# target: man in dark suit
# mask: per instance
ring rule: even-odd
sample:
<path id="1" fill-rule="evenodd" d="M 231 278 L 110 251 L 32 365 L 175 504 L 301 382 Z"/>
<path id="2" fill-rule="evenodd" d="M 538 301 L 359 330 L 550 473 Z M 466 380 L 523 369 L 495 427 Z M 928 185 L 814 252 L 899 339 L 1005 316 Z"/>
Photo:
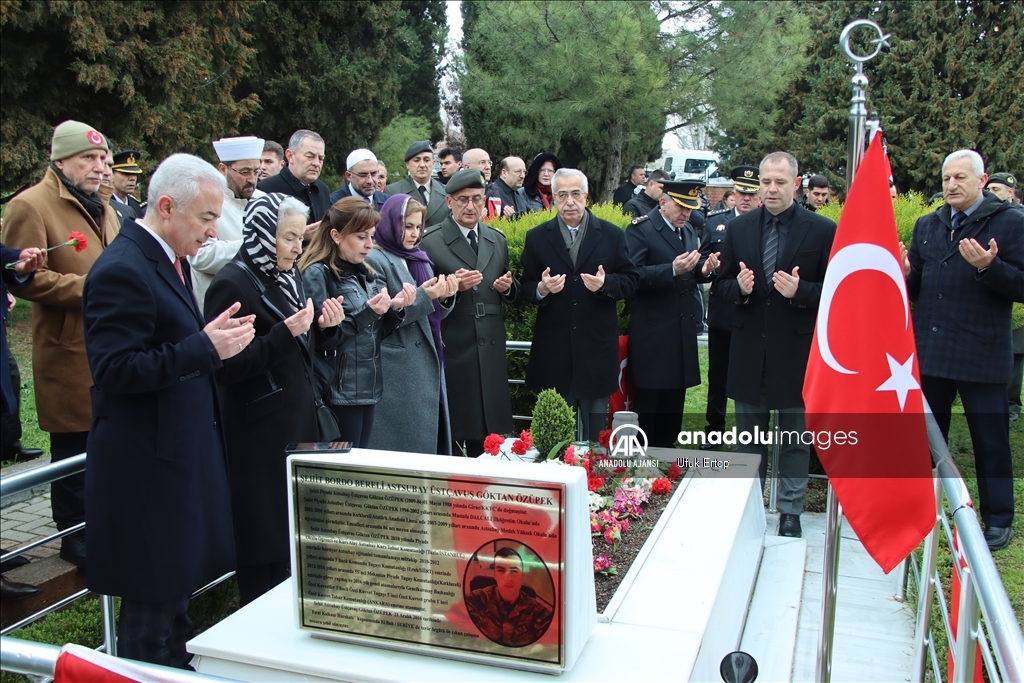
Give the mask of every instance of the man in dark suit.
<path id="1" fill-rule="evenodd" d="M 199 158 L 177 153 L 159 165 L 149 185 L 149 208 L 144 219 L 126 220 L 119 235 L 97 260 L 86 279 L 83 298 L 85 344 L 94 381 L 92 392 L 93 415 L 88 441 L 89 465 L 86 474 L 86 533 L 90 551 L 87 585 L 94 592 L 122 597 L 118 628 L 119 655 L 183 669 L 190 659 L 184 644 L 194 633 L 187 611 L 190 596 L 197 586 L 234 568 L 230 497 L 213 375 L 223 360 L 240 352 L 253 339 L 252 317 L 230 319 L 240 306 L 236 303 L 207 325 L 182 274 L 181 259 L 195 254 L 206 239 L 214 236 L 227 185 L 218 170 Z"/>
<path id="2" fill-rule="evenodd" d="M 805 429 L 802 389 L 822 286 L 836 227 L 833 222 L 804 209 L 793 201 L 801 183 L 796 159 L 785 152 L 775 152 L 764 157 L 758 170 L 762 207 L 730 220 L 722 250 L 721 292 L 724 299 L 736 303 L 726 394 L 736 402 L 737 430 L 753 435 L 755 427 L 767 434 L 770 410 L 778 410 L 780 429 L 797 434 L 781 440 L 778 506 L 780 513 L 779 536 L 801 536 L 800 518 L 809 467 L 809 446 L 800 438 Z M 768 447 L 758 443 L 748 447 L 761 454 L 760 475 L 763 485 L 767 469 Z"/>
<path id="3" fill-rule="evenodd" d="M 379 212 L 389 195 L 383 192 L 377 191 L 378 175 L 378 161 L 373 153 L 367 149 L 355 149 L 347 156 L 345 175 L 347 182 L 330 195 L 331 206 L 342 198 L 349 196 L 354 196 L 362 198 L 375 209 Z"/>
<path id="4" fill-rule="evenodd" d="M 518 157 L 510 156 L 503 159 L 499 164 L 499 178 L 486 187 L 486 194 L 489 199 L 496 198 L 500 204 L 500 216 L 510 218 L 516 214 L 528 212 L 528 206 L 526 197 L 518 191 L 523 186 L 526 170 L 524 161 Z"/>
<path id="5" fill-rule="evenodd" d="M 317 132 L 301 129 L 292 134 L 285 154 L 288 165 L 275 175 L 262 179 L 256 187 L 265 193 L 281 193 L 297 198 L 311 209 L 310 220 L 304 238 L 309 240 L 331 205 L 329 187 L 319 178 L 325 158 L 325 144 L 323 139 Z"/>
<path id="6" fill-rule="evenodd" d="M 513 427 L 505 348 L 506 336 L 502 303 L 512 303 L 519 297 L 520 286 L 509 270 L 507 242 L 504 235 L 480 221 L 483 215 L 485 198 L 482 176 L 477 169 L 462 169 L 448 180 L 446 201 L 451 213 L 442 222 L 427 229 L 420 246 L 433 261 L 437 275 L 455 274 L 459 279 L 459 288 L 454 309 L 440 322 L 446 362 L 445 372 L 454 454 L 462 453 L 459 443 L 463 441 L 467 454 L 474 457 L 482 453 L 484 438 L 491 433 L 509 433 Z"/>
<path id="7" fill-rule="evenodd" d="M 700 256 L 696 231 L 688 221 L 691 212 L 699 207 L 698 189 L 704 181 L 661 181 L 660 207 L 633 221 L 626 231 L 626 241 L 630 259 L 639 271 L 639 284 L 630 302 L 629 361 L 627 367 L 634 389 L 634 409 L 651 446 L 670 448 L 674 446 L 680 426 L 686 389 L 701 383 L 697 346 L 697 326 L 701 314 L 692 293 L 718 266 L 718 253 Z"/>
<path id="8" fill-rule="evenodd" d="M 636 194 L 638 187 L 644 184 L 646 176 L 645 168 L 641 165 L 635 165 L 631 167 L 629 177 L 626 182 L 619 186 L 613 193 L 613 203 L 622 206 L 631 198 Z"/>
<path id="9" fill-rule="evenodd" d="M 631 215 L 634 219 L 639 218 L 648 214 L 659 206 L 659 200 L 663 192 L 662 181 L 669 180 L 668 174 L 660 169 L 655 169 L 650 175 L 643 190 L 635 195 L 623 205 L 622 213 Z"/>
<path id="10" fill-rule="evenodd" d="M 903 257 L 909 298 L 916 302 L 913 318 L 922 390 L 943 433 L 948 439 L 952 403 L 959 393 L 974 448 L 981 517 L 986 526 L 985 537 L 991 551 L 1004 549 L 1013 538 L 1012 522 L 1014 517 L 1013 478 L 1006 395 L 1012 367 L 1011 312 L 1013 302 L 1024 302 L 1024 215 L 995 195 L 983 190 L 987 178 L 982 157 L 972 150 L 960 150 L 947 156 L 942 167 L 944 206 L 920 218 L 915 225 L 909 252 Z"/>
<path id="11" fill-rule="evenodd" d="M 431 226 L 439 224 L 447 219 L 452 213 L 445 200 L 446 195 L 445 186 L 431 177 L 434 162 L 432 147 L 428 140 L 412 142 L 405 155 L 405 164 L 409 175 L 404 179 L 386 186 L 386 191 L 389 196 L 397 194 L 406 194 L 418 200 L 427 207 L 424 225 Z"/>
<path id="12" fill-rule="evenodd" d="M 8 372 L 9 355 L 7 343 L 7 315 L 13 303 L 7 292 L 7 284 L 23 286 L 33 279 L 36 270 L 46 262 L 46 250 L 36 247 L 19 250 L 0 245 L 0 310 L 3 329 L 0 329 L 0 411 L 4 431 L 3 442 L 15 441 L 21 437 L 21 423 L 18 413 L 20 406 L 19 396 L 21 387 L 12 383 L 12 373 Z M 29 598 L 39 593 L 39 588 L 31 584 L 10 580 L 0 574 L 0 599 L 5 602 Z M 28 563 L 19 557 L 0 566 L 3 572 Z M 19 442 L 17 448 L 12 450 L 22 451 Z M 7 433 L 16 427 L 16 433 Z M 3 549 L 5 555 L 9 550 Z"/>
<path id="13" fill-rule="evenodd" d="M 536 392 L 554 387 L 577 413 L 580 437 L 596 442 L 605 424 L 609 395 L 617 389 L 619 360 L 617 301 L 631 296 L 638 285 L 638 272 L 629 257 L 624 231 L 617 226 L 596 217 L 586 209 L 588 188 L 586 176 L 578 170 L 562 168 L 552 178 L 552 190 L 557 216 L 527 232 L 522 253 L 524 301 L 536 304 L 538 309 L 525 383 Z"/>
<path id="14" fill-rule="evenodd" d="M 719 434 L 715 440 L 720 442 L 720 433 L 725 429 L 727 402 L 726 390 L 735 304 L 723 297 L 720 277 L 714 279 L 708 291 L 708 390 L 706 415 L 707 425 L 705 431 L 708 436 L 714 432 Z M 713 212 L 709 215 L 700 248 L 701 254 L 705 257 L 714 252 L 721 253 L 727 232 L 729 221 L 756 208 L 758 203 L 759 184 L 757 167 L 744 165 L 733 168 L 731 173 L 736 204 L 734 208 Z M 717 446 L 706 441 L 700 446 L 700 450 L 715 450 Z"/>

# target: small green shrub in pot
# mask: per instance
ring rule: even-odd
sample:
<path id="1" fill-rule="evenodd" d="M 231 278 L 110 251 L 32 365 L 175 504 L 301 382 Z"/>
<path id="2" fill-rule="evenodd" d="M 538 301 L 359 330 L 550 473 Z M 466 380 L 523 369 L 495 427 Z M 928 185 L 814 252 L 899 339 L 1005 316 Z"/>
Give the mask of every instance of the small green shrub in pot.
<path id="1" fill-rule="evenodd" d="M 561 443 L 571 441 L 575 436 L 576 419 L 574 413 L 563 398 L 553 389 L 547 389 L 539 393 L 533 413 L 533 419 L 530 430 L 534 446 L 537 450 L 541 458 L 546 458 L 554 447 Z"/>

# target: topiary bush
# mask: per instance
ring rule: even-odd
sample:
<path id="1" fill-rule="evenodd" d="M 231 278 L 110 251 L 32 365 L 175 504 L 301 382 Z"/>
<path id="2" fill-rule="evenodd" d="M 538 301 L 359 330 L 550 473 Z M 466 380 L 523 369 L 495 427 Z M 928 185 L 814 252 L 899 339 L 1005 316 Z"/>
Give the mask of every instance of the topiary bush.
<path id="1" fill-rule="evenodd" d="M 531 434 L 534 446 L 537 450 L 541 458 L 546 458 L 554 447 L 561 443 L 573 440 L 576 433 L 576 418 L 574 412 L 555 389 L 547 389 L 539 393 L 533 412 L 533 421 L 531 425 Z"/>

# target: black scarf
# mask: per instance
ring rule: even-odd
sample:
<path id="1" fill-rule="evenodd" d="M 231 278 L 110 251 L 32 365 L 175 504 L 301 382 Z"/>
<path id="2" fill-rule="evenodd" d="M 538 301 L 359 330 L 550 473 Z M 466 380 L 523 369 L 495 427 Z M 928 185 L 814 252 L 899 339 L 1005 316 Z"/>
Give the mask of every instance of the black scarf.
<path id="1" fill-rule="evenodd" d="M 78 201 L 99 226 L 105 208 L 97 192 L 90 195 L 86 195 L 72 182 L 68 179 L 56 165 L 55 162 L 51 162 L 51 168 L 60 180 Z"/>

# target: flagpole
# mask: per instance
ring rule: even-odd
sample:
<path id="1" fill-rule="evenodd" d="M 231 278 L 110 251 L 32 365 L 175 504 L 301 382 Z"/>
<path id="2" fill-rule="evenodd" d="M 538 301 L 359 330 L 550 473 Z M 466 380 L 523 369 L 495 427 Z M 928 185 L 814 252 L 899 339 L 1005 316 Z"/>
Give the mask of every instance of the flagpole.
<path id="1" fill-rule="evenodd" d="M 843 30 L 840 37 L 840 47 L 853 66 L 855 73 L 851 79 L 852 93 L 849 115 L 848 151 L 846 175 L 846 191 L 848 197 L 857 170 L 864 156 L 867 118 L 866 95 L 868 79 L 864 73 L 863 64 L 878 55 L 888 38 L 877 23 L 866 19 L 852 21 Z M 830 683 L 835 620 L 841 533 L 841 508 L 831 484 L 829 482 L 827 504 L 826 528 L 822 574 L 822 614 L 817 653 L 817 682 Z M 871 54 L 864 56 L 856 54 L 849 44 L 852 32 L 861 27 L 873 28 L 879 36 L 871 41 L 876 47 Z"/>

